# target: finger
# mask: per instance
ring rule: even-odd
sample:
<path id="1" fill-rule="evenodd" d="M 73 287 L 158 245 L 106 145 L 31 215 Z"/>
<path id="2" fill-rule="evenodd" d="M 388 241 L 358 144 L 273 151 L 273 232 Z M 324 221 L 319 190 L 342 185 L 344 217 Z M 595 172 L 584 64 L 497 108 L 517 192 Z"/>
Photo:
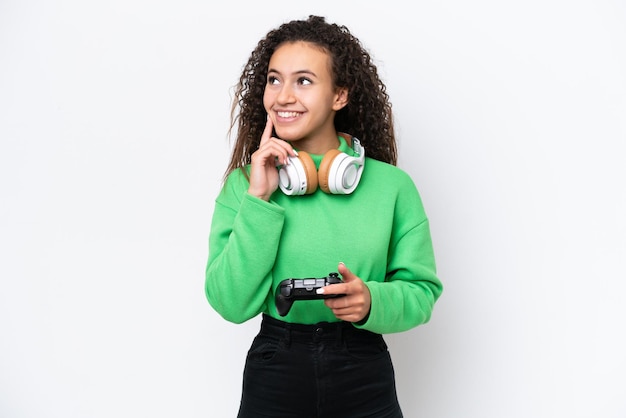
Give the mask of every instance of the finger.
<path id="1" fill-rule="evenodd" d="M 273 157 L 276 166 L 285 165 L 289 164 L 289 158 L 294 158 L 298 156 L 296 150 L 287 142 L 277 138 L 273 137 L 267 139 L 262 139 L 258 149 L 253 154 L 252 159 L 255 160 L 255 155 L 257 161 L 263 161 L 264 163 Z"/>
<path id="2" fill-rule="evenodd" d="M 273 123 L 272 119 L 268 116 L 266 125 L 262 134 L 261 139 L 259 144 L 259 148 L 269 143 L 277 144 L 284 149 L 284 153 L 289 156 L 293 157 L 297 157 L 298 155 L 297 151 L 288 142 L 276 137 L 272 137 L 273 131 Z"/>
<path id="3" fill-rule="evenodd" d="M 332 309 L 334 313 L 344 312 L 351 308 L 352 306 L 348 297 L 339 297 L 333 298 L 325 299 L 325 303 L 328 308 Z"/>
<path id="4" fill-rule="evenodd" d="M 341 274 L 343 283 L 328 285 L 324 287 L 317 290 L 317 294 L 348 294 L 350 289 L 349 283 L 354 281 L 359 278 L 352 273 L 343 262 L 339 262 L 338 267 L 338 272 Z"/>
<path id="5" fill-rule="evenodd" d="M 290 154 L 291 146 L 285 142 L 281 140 L 274 138 L 270 138 L 257 152 L 260 157 L 264 159 L 264 161 L 273 161 L 275 166 L 285 165 L 289 163 L 288 159 L 291 155 Z"/>
<path id="6" fill-rule="evenodd" d="M 347 284 L 343 283 L 340 283 L 336 284 L 331 284 L 323 287 L 316 290 L 317 294 L 331 295 L 335 295 L 346 294 L 349 292 L 349 288 Z"/>
<path id="7" fill-rule="evenodd" d="M 336 298 L 326 299 L 325 302 L 326 306 L 331 309 L 335 317 L 344 321 L 355 322 L 362 320 L 367 314 L 369 312 L 369 308 L 366 309 L 357 302 L 348 297 L 343 298 Z"/>
<path id="8" fill-rule="evenodd" d="M 272 120 L 268 115 L 265 127 L 261 137 L 259 148 L 262 144 L 263 145 L 269 141 L 272 135 L 273 129 L 273 124 Z"/>
<path id="9" fill-rule="evenodd" d="M 352 273 L 350 269 L 342 262 L 339 262 L 338 267 L 338 271 L 341 275 L 344 282 L 350 282 L 356 279 L 358 277 Z"/>

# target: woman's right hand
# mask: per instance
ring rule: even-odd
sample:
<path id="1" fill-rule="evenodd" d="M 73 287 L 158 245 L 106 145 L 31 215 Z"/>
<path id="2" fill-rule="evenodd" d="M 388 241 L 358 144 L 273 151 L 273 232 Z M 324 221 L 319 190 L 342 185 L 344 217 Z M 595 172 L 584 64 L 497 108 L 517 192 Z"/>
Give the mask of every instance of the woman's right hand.
<path id="1" fill-rule="evenodd" d="M 252 154 L 251 159 L 250 185 L 247 193 L 269 202 L 271 194 L 278 188 L 279 176 L 277 166 L 289 164 L 289 156 L 297 156 L 296 152 L 290 144 L 282 140 L 272 136 L 273 128 L 273 124 L 271 119 L 268 115 L 266 126 L 262 135 L 258 150 Z"/>

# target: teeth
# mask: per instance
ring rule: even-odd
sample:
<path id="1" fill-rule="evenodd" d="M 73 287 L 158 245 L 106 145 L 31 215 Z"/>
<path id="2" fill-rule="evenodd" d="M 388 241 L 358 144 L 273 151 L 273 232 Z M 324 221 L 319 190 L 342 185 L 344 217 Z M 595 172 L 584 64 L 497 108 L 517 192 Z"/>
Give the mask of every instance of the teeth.
<path id="1" fill-rule="evenodd" d="M 290 118 L 298 116 L 299 113 L 297 112 L 277 112 L 278 116 L 281 117 L 286 118 Z"/>

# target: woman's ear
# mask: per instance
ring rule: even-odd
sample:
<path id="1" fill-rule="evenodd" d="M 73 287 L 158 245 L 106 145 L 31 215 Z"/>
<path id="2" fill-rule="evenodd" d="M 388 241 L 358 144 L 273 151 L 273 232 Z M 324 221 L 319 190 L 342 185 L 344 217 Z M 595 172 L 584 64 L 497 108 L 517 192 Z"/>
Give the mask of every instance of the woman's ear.
<path id="1" fill-rule="evenodd" d="M 333 106 L 333 110 L 337 111 L 343 108 L 348 102 L 348 89 L 344 87 L 339 87 L 341 88 L 338 88 L 335 96 L 335 100 Z"/>

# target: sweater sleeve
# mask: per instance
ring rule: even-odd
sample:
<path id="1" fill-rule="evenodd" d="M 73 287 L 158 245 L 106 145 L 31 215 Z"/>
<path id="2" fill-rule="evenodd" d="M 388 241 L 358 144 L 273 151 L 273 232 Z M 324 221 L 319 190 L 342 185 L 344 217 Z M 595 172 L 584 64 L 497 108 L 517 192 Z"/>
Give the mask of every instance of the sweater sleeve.
<path id="1" fill-rule="evenodd" d="M 252 196 L 247 193 L 247 180 L 238 172 L 233 172 L 216 200 L 209 238 L 209 255 L 206 269 L 205 292 L 210 305 L 226 320 L 236 323 L 242 323 L 256 316 L 265 309 L 268 297 L 271 293 L 272 278 L 271 271 L 274 264 L 284 221 L 284 212 L 282 208 L 274 204 Z"/>
<path id="2" fill-rule="evenodd" d="M 437 275 L 429 222 L 425 214 L 420 197 L 412 182 L 407 180 L 407 188 L 399 194 L 394 219 L 394 232 L 391 238 L 385 281 L 366 281 L 371 294 L 371 304 L 370 313 L 366 321 L 356 326 L 378 333 L 392 333 L 405 331 L 429 321 L 435 304 L 444 289 Z"/>

